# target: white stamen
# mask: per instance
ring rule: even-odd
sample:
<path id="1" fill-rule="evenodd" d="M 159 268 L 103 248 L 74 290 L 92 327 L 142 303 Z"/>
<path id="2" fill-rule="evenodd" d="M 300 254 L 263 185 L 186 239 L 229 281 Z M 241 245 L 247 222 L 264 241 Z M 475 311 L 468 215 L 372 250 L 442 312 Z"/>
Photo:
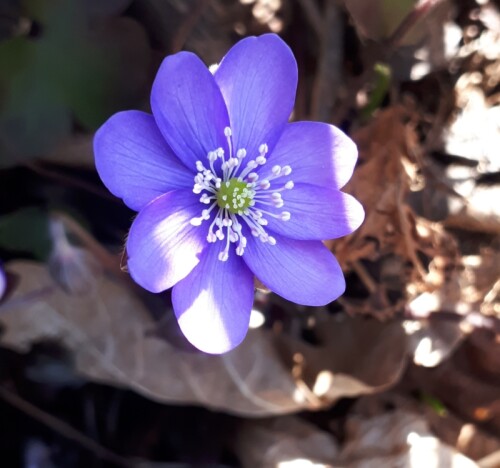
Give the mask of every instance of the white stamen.
<path id="1" fill-rule="evenodd" d="M 223 132 L 227 140 L 228 155 L 221 147 L 207 153 L 208 168 L 203 161 L 196 161 L 196 173 L 194 179 L 193 192 L 201 195 L 199 199 L 201 203 L 209 206 L 201 211 L 201 216 L 192 218 L 189 223 L 194 226 L 199 226 L 205 221 L 212 219 L 207 234 L 207 242 L 225 241 L 225 248 L 218 254 L 219 261 L 228 261 L 231 245 L 235 243 L 235 253 L 239 256 L 244 255 L 248 240 L 243 233 L 242 220 L 246 223 L 251 235 L 270 245 L 275 245 L 277 240 L 266 232 L 265 228 L 268 224 L 268 217 L 287 222 L 291 216 L 289 211 L 276 212 L 274 208 L 280 208 L 285 205 L 280 192 L 294 188 L 293 180 L 284 181 L 279 184 L 280 188 L 271 189 L 271 181 L 289 175 L 292 171 L 290 166 L 273 166 L 268 177 L 259 181 L 259 173 L 252 170 L 267 163 L 268 146 L 264 143 L 258 147 L 259 153 L 242 166 L 242 161 L 247 155 L 246 148 L 240 148 L 234 154 L 231 127 L 226 127 Z M 221 159 L 220 170 L 215 170 L 214 163 L 217 159 Z M 221 188 L 225 191 L 222 195 L 218 195 Z M 269 206 L 272 212 L 262 209 Z"/>

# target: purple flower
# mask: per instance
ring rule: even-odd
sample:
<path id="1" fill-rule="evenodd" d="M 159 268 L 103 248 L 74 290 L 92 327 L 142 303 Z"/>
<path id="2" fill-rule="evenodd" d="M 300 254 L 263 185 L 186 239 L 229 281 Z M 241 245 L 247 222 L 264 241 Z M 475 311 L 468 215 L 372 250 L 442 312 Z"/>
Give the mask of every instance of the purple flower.
<path id="1" fill-rule="evenodd" d="M 0 261 L 0 301 L 2 300 L 5 294 L 7 287 L 7 279 L 5 271 Z"/>
<path id="2" fill-rule="evenodd" d="M 253 300 L 254 276 L 274 292 L 291 301 L 310 306 L 326 305 L 344 292 L 345 282 L 338 262 L 321 241 L 349 234 L 360 225 L 364 217 L 363 209 L 355 199 L 339 190 L 351 177 L 357 156 L 356 146 L 344 133 L 329 124 L 310 122 L 287 123 L 294 104 L 297 81 L 297 66 L 291 50 L 277 35 L 268 34 L 242 40 L 231 49 L 215 70 L 207 68 L 197 56 L 188 52 L 180 52 L 164 60 L 154 82 L 151 95 L 152 115 L 135 111 L 121 112 L 111 117 L 97 132 L 94 143 L 97 171 L 110 191 L 139 213 L 132 225 L 127 242 L 128 268 L 133 279 L 148 291 L 157 292 L 173 287 L 172 302 L 181 330 L 194 346 L 208 353 L 223 353 L 237 346 L 246 335 Z"/>

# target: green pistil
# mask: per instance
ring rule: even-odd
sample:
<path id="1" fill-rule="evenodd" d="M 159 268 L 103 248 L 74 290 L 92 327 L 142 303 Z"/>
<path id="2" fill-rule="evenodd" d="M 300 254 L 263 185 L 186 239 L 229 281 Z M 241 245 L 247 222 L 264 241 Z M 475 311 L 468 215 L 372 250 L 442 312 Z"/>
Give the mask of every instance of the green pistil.
<path id="1" fill-rule="evenodd" d="M 247 182 L 241 181 L 236 178 L 231 178 L 230 180 L 223 182 L 217 194 L 217 202 L 219 207 L 228 209 L 230 213 L 235 214 L 249 208 L 253 199 L 253 190 L 249 187 Z"/>

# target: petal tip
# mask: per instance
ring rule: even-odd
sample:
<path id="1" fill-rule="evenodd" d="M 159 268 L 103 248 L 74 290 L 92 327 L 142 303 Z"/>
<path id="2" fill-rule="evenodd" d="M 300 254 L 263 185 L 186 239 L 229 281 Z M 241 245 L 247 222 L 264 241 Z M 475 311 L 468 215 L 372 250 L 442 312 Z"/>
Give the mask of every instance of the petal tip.
<path id="1" fill-rule="evenodd" d="M 246 337 L 248 331 L 248 327 L 242 328 L 243 332 L 237 336 L 232 335 L 230 340 L 227 336 L 222 336 L 218 334 L 211 333 L 211 330 L 206 330 L 201 326 L 194 329 L 190 322 L 190 318 L 183 320 L 182 314 L 178 319 L 178 323 L 181 330 L 186 339 L 197 349 L 207 354 L 215 355 L 219 355 L 227 353 L 231 351 L 240 345 Z"/>

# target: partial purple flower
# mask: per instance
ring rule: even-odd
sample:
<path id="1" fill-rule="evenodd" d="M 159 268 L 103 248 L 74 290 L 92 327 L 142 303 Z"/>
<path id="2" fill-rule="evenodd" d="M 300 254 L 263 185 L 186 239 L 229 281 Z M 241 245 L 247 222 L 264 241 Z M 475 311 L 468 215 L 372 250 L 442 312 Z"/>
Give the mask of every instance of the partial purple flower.
<path id="1" fill-rule="evenodd" d="M 7 280 L 6 273 L 1 262 L 0 263 L 0 301 L 2 300 L 6 292 L 7 288 Z"/>
<path id="2" fill-rule="evenodd" d="M 149 291 L 160 292 L 172 287 L 173 307 L 183 333 L 194 346 L 208 353 L 223 353 L 237 346 L 246 335 L 253 300 L 254 276 L 276 293 L 289 300 L 305 305 L 318 306 L 327 304 L 344 292 L 345 282 L 337 261 L 321 241 L 350 234 L 362 223 L 365 212 L 354 198 L 339 190 L 350 179 L 357 157 L 356 146 L 342 131 L 328 124 L 312 122 L 287 123 L 294 104 L 297 81 L 297 64 L 288 46 L 275 34 L 243 39 L 231 49 L 213 73 L 193 53 L 183 52 L 165 58 L 156 77 L 151 94 L 152 115 L 135 111 L 122 112 L 111 117 L 96 134 L 94 145 L 97 170 L 110 191 L 139 213 L 132 225 L 127 242 L 128 268 L 134 280 Z"/>

